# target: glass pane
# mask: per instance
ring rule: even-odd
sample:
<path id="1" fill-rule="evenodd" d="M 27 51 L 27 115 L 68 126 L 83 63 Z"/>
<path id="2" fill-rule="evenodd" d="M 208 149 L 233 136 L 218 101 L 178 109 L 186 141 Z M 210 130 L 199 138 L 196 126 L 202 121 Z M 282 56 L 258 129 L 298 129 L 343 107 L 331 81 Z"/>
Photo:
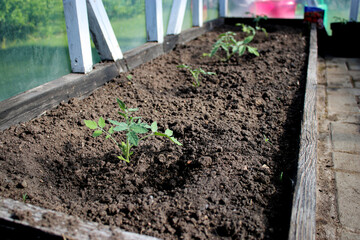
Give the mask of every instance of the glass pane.
<path id="1" fill-rule="evenodd" d="M 204 4 L 203 11 L 203 15 L 204 21 L 209 21 L 215 19 L 217 19 L 219 16 L 219 1 L 217 0 L 204 0 L 203 3 Z"/>
<path id="2" fill-rule="evenodd" d="M 146 31 L 145 4 L 145 0 L 103 0 L 104 5 L 112 26 L 115 34 L 119 43 L 122 52 L 125 52 L 131 49 L 138 47 L 147 42 Z"/>
<path id="3" fill-rule="evenodd" d="M 192 27 L 192 2 L 191 0 L 187 0 L 186 8 L 183 22 L 182 26 L 182 30 L 184 30 L 188 29 Z"/>
<path id="4" fill-rule="evenodd" d="M 171 0 L 164 0 L 162 1 L 163 13 L 163 21 L 164 31 L 164 35 L 165 37 L 167 33 L 167 29 L 170 16 L 172 4 L 173 1 Z"/>
<path id="5" fill-rule="evenodd" d="M 230 17 L 251 17 L 253 13 L 253 15 L 265 15 L 271 18 L 283 18 L 288 19 L 299 18 L 303 18 L 303 11 L 304 1 L 294 0 L 229 0 L 229 6 L 228 13 Z"/>
<path id="6" fill-rule="evenodd" d="M 17 94 L 68 74 L 71 70 L 66 31 L 62 0 L 31 0 L 26 1 L 20 0 L 0 0 L 0 67 L 0 101 L 4 100 Z"/>

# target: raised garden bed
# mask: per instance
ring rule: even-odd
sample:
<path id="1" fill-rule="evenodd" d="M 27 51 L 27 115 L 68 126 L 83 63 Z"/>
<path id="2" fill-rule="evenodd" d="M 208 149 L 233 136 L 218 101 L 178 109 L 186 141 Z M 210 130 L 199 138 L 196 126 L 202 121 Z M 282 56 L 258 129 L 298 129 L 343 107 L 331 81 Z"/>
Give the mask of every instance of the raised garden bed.
<path id="1" fill-rule="evenodd" d="M 219 34 L 229 30 L 238 33 L 238 37 L 245 37 L 239 27 L 225 26 L 208 33 L 186 44 L 177 46 L 175 50 L 120 76 L 82 100 L 74 99 L 30 122 L 4 130 L 0 138 L 0 196 L 21 201 L 26 193 L 26 202 L 88 220 L 138 233 L 166 239 L 241 239 L 283 239 L 288 237 L 292 196 L 296 172 L 307 65 L 307 29 L 295 28 L 283 25 L 264 25 L 270 34 L 267 38 L 261 31 L 256 34 L 253 45 L 259 49 L 260 56 L 256 57 L 247 53 L 242 57 L 232 57 L 227 63 L 214 58 L 201 57 L 203 53 L 210 51 Z M 131 107 L 140 107 L 139 115 L 148 123 L 155 119 L 161 129 L 171 128 L 176 138 L 184 145 L 180 147 L 160 138 L 150 138 L 137 147 L 130 163 L 119 162 L 116 157 L 120 152 L 108 139 L 91 137 L 91 131 L 84 126 L 84 119 L 96 120 L 100 117 L 118 119 L 116 97 Z M 176 67 L 183 63 L 217 73 L 202 78 L 200 87 L 194 88 L 190 74 Z M 26 214 L 15 212 L 12 217 L 26 219 Z M 49 220 L 53 226 L 59 220 L 55 218 Z M 131 81 L 126 77 L 131 74 Z"/>

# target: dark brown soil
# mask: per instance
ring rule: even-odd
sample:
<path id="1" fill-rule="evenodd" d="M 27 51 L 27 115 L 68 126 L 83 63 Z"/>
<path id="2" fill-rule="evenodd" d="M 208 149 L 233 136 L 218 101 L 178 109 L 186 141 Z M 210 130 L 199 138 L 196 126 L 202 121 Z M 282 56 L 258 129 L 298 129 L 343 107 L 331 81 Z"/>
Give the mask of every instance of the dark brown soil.
<path id="1" fill-rule="evenodd" d="M 184 45 L 180 45 L 172 52 L 143 65 L 130 73 L 133 77 L 130 82 L 126 77 L 127 73 L 112 81 L 83 100 L 74 99 L 32 121 L 2 132 L 0 138 L 0 195 L 21 201 L 24 193 L 29 197 L 25 202 L 77 216 L 83 219 L 116 226 L 131 231 L 167 239 L 284 239 L 287 235 L 291 202 L 291 192 L 296 166 L 307 56 L 306 34 L 302 30 L 283 26 L 272 26 L 267 39 L 263 33 L 258 33 L 253 44 L 260 51 L 260 58 L 246 53 L 242 58 L 234 57 L 228 62 L 202 57 L 202 53 L 209 52 L 218 35 L 228 30 L 239 32 L 239 28 L 229 26 L 209 33 Z M 162 138 L 151 138 L 143 142 L 136 148 L 130 164 L 116 160 L 120 150 L 103 137 L 93 138 L 90 130 L 84 126 L 84 119 L 97 119 L 101 116 L 107 119 L 118 119 L 116 97 L 121 99 L 130 107 L 140 107 L 138 114 L 148 123 L 156 120 L 161 129 L 170 128 L 183 147 L 171 143 Z M 202 77 L 200 88 L 193 87 L 190 73 L 176 67 L 183 63 L 217 73 L 216 75 Z M 124 139 L 120 133 L 117 138 Z"/>

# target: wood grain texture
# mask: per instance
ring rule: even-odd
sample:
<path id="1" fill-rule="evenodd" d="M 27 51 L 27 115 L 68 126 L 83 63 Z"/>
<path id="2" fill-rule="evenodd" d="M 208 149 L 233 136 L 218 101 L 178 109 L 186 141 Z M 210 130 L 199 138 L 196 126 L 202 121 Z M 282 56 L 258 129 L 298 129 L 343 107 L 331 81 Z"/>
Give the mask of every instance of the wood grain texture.
<path id="1" fill-rule="evenodd" d="M 38 240 L 38 236 L 43 236 L 43 239 L 77 239 L 81 240 L 100 239 L 110 239 L 133 240 L 157 240 L 157 238 L 124 231 L 118 228 L 107 226 L 93 222 L 86 222 L 76 217 L 67 215 L 62 213 L 27 204 L 10 199 L 4 199 L 0 198 L 0 231 L 2 232 L 2 237 L 6 237 L 3 233 L 11 234 L 10 236 L 16 235 L 19 228 L 26 230 L 30 225 L 32 233 Z M 28 236 L 23 239 L 29 239 Z M 46 220 L 51 218 L 51 221 Z M 23 236 L 21 233 L 18 233 Z"/>
<path id="2" fill-rule="evenodd" d="M 303 119 L 300 140 L 300 145 L 296 183 L 293 198 L 293 202 L 290 226 L 289 235 L 289 240 L 315 240 L 316 234 L 315 218 L 316 210 L 316 172 L 317 150 L 317 128 L 316 105 L 317 71 L 317 35 L 316 26 L 313 24 L 311 28 L 310 39 L 309 59 L 307 73 L 306 93 L 305 94 Z"/>

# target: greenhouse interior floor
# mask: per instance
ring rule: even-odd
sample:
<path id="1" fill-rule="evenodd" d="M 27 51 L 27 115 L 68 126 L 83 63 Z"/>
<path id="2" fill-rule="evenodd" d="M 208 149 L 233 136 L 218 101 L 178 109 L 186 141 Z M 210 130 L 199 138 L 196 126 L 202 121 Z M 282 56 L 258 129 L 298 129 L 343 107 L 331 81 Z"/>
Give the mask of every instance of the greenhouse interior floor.
<path id="1" fill-rule="evenodd" d="M 318 153 L 317 176 L 317 217 L 316 221 L 317 227 L 317 239 L 332 239 L 353 240 L 360 239 L 360 136 L 360 58 L 343 58 L 325 57 L 318 60 L 317 108 L 318 126 Z"/>

